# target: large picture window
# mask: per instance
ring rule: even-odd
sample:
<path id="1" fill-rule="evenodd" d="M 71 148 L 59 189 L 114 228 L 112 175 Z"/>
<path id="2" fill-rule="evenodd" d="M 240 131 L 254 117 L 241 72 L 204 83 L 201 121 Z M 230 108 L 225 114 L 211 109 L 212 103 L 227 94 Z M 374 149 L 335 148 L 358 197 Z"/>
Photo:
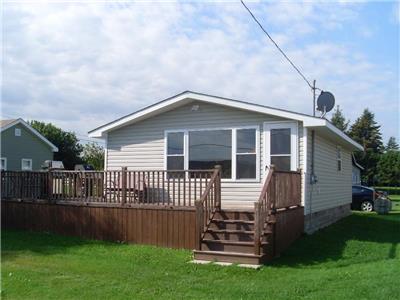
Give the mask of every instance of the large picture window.
<path id="1" fill-rule="evenodd" d="M 232 130 L 205 130 L 203 131 L 195 131 L 189 132 L 189 169 L 212 169 L 216 165 L 222 165 L 222 178 L 232 178 Z"/>
<path id="2" fill-rule="evenodd" d="M 206 130 L 188 130 L 177 132 L 167 132 L 166 137 L 166 166 L 167 170 L 179 170 L 187 168 L 191 170 L 200 169 L 212 169 L 217 165 L 221 165 L 222 169 L 222 178 L 234 180 L 259 180 L 259 137 L 258 139 L 259 130 L 255 127 L 249 128 L 241 128 Z"/>

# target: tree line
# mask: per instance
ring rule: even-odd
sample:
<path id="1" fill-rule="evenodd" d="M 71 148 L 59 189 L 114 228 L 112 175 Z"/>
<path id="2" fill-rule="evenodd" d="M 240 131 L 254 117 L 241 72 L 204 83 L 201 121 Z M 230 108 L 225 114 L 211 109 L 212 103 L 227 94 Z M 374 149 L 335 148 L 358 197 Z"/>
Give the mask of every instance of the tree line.
<path id="1" fill-rule="evenodd" d="M 104 148 L 94 143 L 89 143 L 82 145 L 74 132 L 68 132 L 61 129 L 50 123 L 46 123 L 34 120 L 29 122 L 31 126 L 44 136 L 58 148 L 58 152 L 54 152 L 54 160 L 62 161 L 66 170 L 73 170 L 76 164 L 87 164 L 92 166 L 96 170 L 104 170 Z"/>
<path id="2" fill-rule="evenodd" d="M 336 127 L 345 133 L 358 143 L 363 146 L 364 151 L 355 152 L 355 157 L 358 163 L 365 169 L 361 171 L 362 183 L 369 186 L 379 185 L 382 186 L 400 186 L 400 155 L 399 146 L 394 136 L 390 138 L 385 146 L 382 140 L 382 135 L 380 131 L 381 127 L 375 120 L 375 116 L 369 109 L 365 109 L 359 117 L 350 126 L 350 121 L 347 119 L 338 105 L 332 115 L 331 121 Z"/>

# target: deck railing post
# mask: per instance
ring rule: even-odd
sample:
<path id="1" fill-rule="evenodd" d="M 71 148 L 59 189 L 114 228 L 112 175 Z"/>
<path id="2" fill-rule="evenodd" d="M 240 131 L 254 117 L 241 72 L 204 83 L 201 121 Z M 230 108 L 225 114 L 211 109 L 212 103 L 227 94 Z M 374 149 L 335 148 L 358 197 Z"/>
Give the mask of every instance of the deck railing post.
<path id="1" fill-rule="evenodd" d="M 121 204 L 122 206 L 126 204 L 127 185 L 127 167 L 122 167 L 121 174 L 122 175 L 121 182 Z"/>
<path id="2" fill-rule="evenodd" d="M 203 230 L 204 218 L 204 211 L 203 204 L 201 200 L 195 200 L 195 204 L 196 214 L 195 219 L 196 217 L 196 224 L 195 233 L 196 237 L 195 246 L 196 250 L 201 250 L 201 238 Z"/>
<path id="3" fill-rule="evenodd" d="M 254 202 L 254 254 L 256 255 L 260 255 L 260 242 L 261 234 L 260 229 L 261 231 L 260 224 L 260 203 L 258 202 Z"/>
<path id="4" fill-rule="evenodd" d="M 48 189 L 48 201 L 50 202 L 52 201 L 53 191 L 53 175 L 51 170 L 49 168 L 48 173 L 48 177 L 47 175 L 48 181 L 47 179 Z"/>
<path id="5" fill-rule="evenodd" d="M 217 210 L 221 210 L 221 181 L 222 173 L 221 175 L 222 170 L 222 166 L 220 165 L 216 165 L 215 168 L 216 169 L 218 170 L 218 174 L 216 182 L 216 191 L 215 195 L 216 199 L 216 208 Z"/>

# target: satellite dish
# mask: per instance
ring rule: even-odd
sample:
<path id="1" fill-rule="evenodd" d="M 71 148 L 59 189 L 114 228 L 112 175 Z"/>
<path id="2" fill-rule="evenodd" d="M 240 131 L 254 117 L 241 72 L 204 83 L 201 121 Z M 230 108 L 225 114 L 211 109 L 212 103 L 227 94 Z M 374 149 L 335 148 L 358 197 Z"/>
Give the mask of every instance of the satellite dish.
<path id="1" fill-rule="evenodd" d="M 317 101 L 317 110 L 323 113 L 323 115 L 333 109 L 335 104 L 335 99 L 333 94 L 329 92 L 325 91 L 321 91 L 321 93 L 318 98 Z"/>

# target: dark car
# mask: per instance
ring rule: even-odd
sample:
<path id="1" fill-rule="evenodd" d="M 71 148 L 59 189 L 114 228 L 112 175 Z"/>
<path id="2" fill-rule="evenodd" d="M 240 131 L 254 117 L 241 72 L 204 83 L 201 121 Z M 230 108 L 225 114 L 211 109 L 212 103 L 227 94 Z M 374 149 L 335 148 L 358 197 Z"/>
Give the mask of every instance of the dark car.
<path id="1" fill-rule="evenodd" d="M 363 186 L 359 186 L 353 185 L 352 188 L 352 200 L 351 209 L 354 210 L 359 210 L 363 211 L 370 212 L 374 210 L 374 201 L 376 198 L 380 196 L 373 188 L 371 188 Z"/>

